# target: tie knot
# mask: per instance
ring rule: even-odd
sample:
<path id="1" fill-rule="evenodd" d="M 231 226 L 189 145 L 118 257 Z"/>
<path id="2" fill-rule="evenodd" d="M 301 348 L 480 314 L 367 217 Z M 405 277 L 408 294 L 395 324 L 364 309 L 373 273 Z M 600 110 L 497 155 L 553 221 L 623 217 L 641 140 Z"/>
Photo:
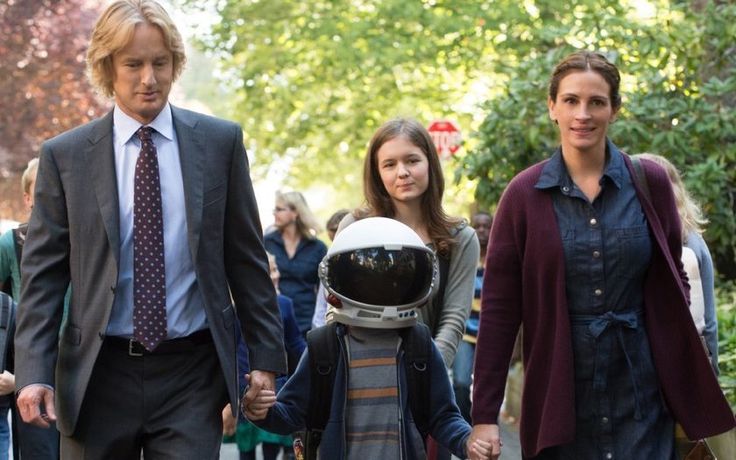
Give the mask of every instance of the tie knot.
<path id="1" fill-rule="evenodd" d="M 136 132 L 137 137 L 138 137 L 141 142 L 151 141 L 152 139 L 151 135 L 152 137 L 153 128 L 146 126 L 141 126 Z"/>

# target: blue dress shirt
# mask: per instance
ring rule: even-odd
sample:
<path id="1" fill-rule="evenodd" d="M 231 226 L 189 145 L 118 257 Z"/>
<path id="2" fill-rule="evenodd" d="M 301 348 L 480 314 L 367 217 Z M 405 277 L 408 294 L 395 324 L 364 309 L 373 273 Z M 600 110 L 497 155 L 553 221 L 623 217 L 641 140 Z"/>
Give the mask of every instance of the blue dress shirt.
<path id="1" fill-rule="evenodd" d="M 208 327 L 188 242 L 184 189 L 180 160 L 180 153 L 170 107 L 168 103 L 155 119 L 148 125 L 155 130 L 152 136 L 157 152 L 161 186 L 164 232 L 164 244 L 167 322 L 168 338 L 182 337 Z M 106 333 L 111 336 L 133 337 L 133 226 L 135 165 L 140 151 L 140 142 L 134 134 L 142 124 L 126 115 L 116 104 L 113 115 L 113 136 L 120 225 L 120 256 L 118 280 L 110 319 Z"/>

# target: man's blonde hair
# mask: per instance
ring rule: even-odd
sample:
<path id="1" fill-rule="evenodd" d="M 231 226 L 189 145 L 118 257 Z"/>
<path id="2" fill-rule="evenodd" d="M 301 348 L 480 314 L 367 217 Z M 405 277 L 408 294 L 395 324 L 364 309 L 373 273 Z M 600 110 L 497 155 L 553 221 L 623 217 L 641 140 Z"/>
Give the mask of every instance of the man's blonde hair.
<path id="1" fill-rule="evenodd" d="M 103 13 L 98 20 L 93 31 L 87 54 L 87 68 L 89 77 L 93 85 L 103 94 L 109 97 L 113 96 L 113 83 L 114 71 L 112 63 L 113 54 L 125 47 L 131 40 L 137 25 L 146 23 L 158 27 L 162 34 L 166 45 L 173 55 L 173 75 L 175 81 L 182 72 L 186 59 L 184 44 L 176 26 L 168 14 L 162 6 L 153 0 L 116 0 Z"/>
<path id="2" fill-rule="evenodd" d="M 38 158 L 34 158 L 29 161 L 25 170 L 21 178 L 21 182 L 22 188 L 24 193 L 30 195 L 31 191 L 30 189 L 31 183 L 35 178 L 37 172 L 39 159 Z"/>

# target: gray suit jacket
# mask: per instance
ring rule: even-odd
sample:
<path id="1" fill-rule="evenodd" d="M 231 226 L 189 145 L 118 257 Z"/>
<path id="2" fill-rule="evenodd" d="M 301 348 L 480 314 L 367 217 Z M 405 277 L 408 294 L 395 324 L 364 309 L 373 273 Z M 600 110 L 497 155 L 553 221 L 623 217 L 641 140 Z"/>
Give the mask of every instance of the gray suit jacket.
<path id="1" fill-rule="evenodd" d="M 22 288 L 15 341 L 17 389 L 36 382 L 51 385 L 56 389 L 57 427 L 62 434 L 71 435 L 74 431 L 91 372 L 104 338 L 111 311 L 118 275 L 119 249 L 119 210 L 115 172 L 111 113 L 45 142 L 41 150 L 34 205 L 22 262 Z M 173 122 L 179 145 L 185 200 L 188 242 L 209 325 L 224 374 L 232 407 L 238 408 L 236 349 L 234 327 L 239 324 L 249 347 L 252 369 L 286 372 L 282 327 L 274 289 L 269 276 L 260 223 L 240 127 L 233 123 L 172 107 Z M 70 282 L 73 291 L 67 320 L 62 324 L 64 294 Z"/>

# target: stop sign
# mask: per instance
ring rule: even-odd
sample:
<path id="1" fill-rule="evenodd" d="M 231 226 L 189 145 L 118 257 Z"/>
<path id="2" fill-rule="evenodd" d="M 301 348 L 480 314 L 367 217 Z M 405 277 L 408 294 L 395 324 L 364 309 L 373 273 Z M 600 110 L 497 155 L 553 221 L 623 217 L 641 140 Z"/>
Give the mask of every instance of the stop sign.
<path id="1" fill-rule="evenodd" d="M 427 128 L 436 148 L 440 158 L 445 159 L 456 153 L 460 147 L 462 139 L 460 131 L 454 122 L 445 119 L 433 121 Z"/>

